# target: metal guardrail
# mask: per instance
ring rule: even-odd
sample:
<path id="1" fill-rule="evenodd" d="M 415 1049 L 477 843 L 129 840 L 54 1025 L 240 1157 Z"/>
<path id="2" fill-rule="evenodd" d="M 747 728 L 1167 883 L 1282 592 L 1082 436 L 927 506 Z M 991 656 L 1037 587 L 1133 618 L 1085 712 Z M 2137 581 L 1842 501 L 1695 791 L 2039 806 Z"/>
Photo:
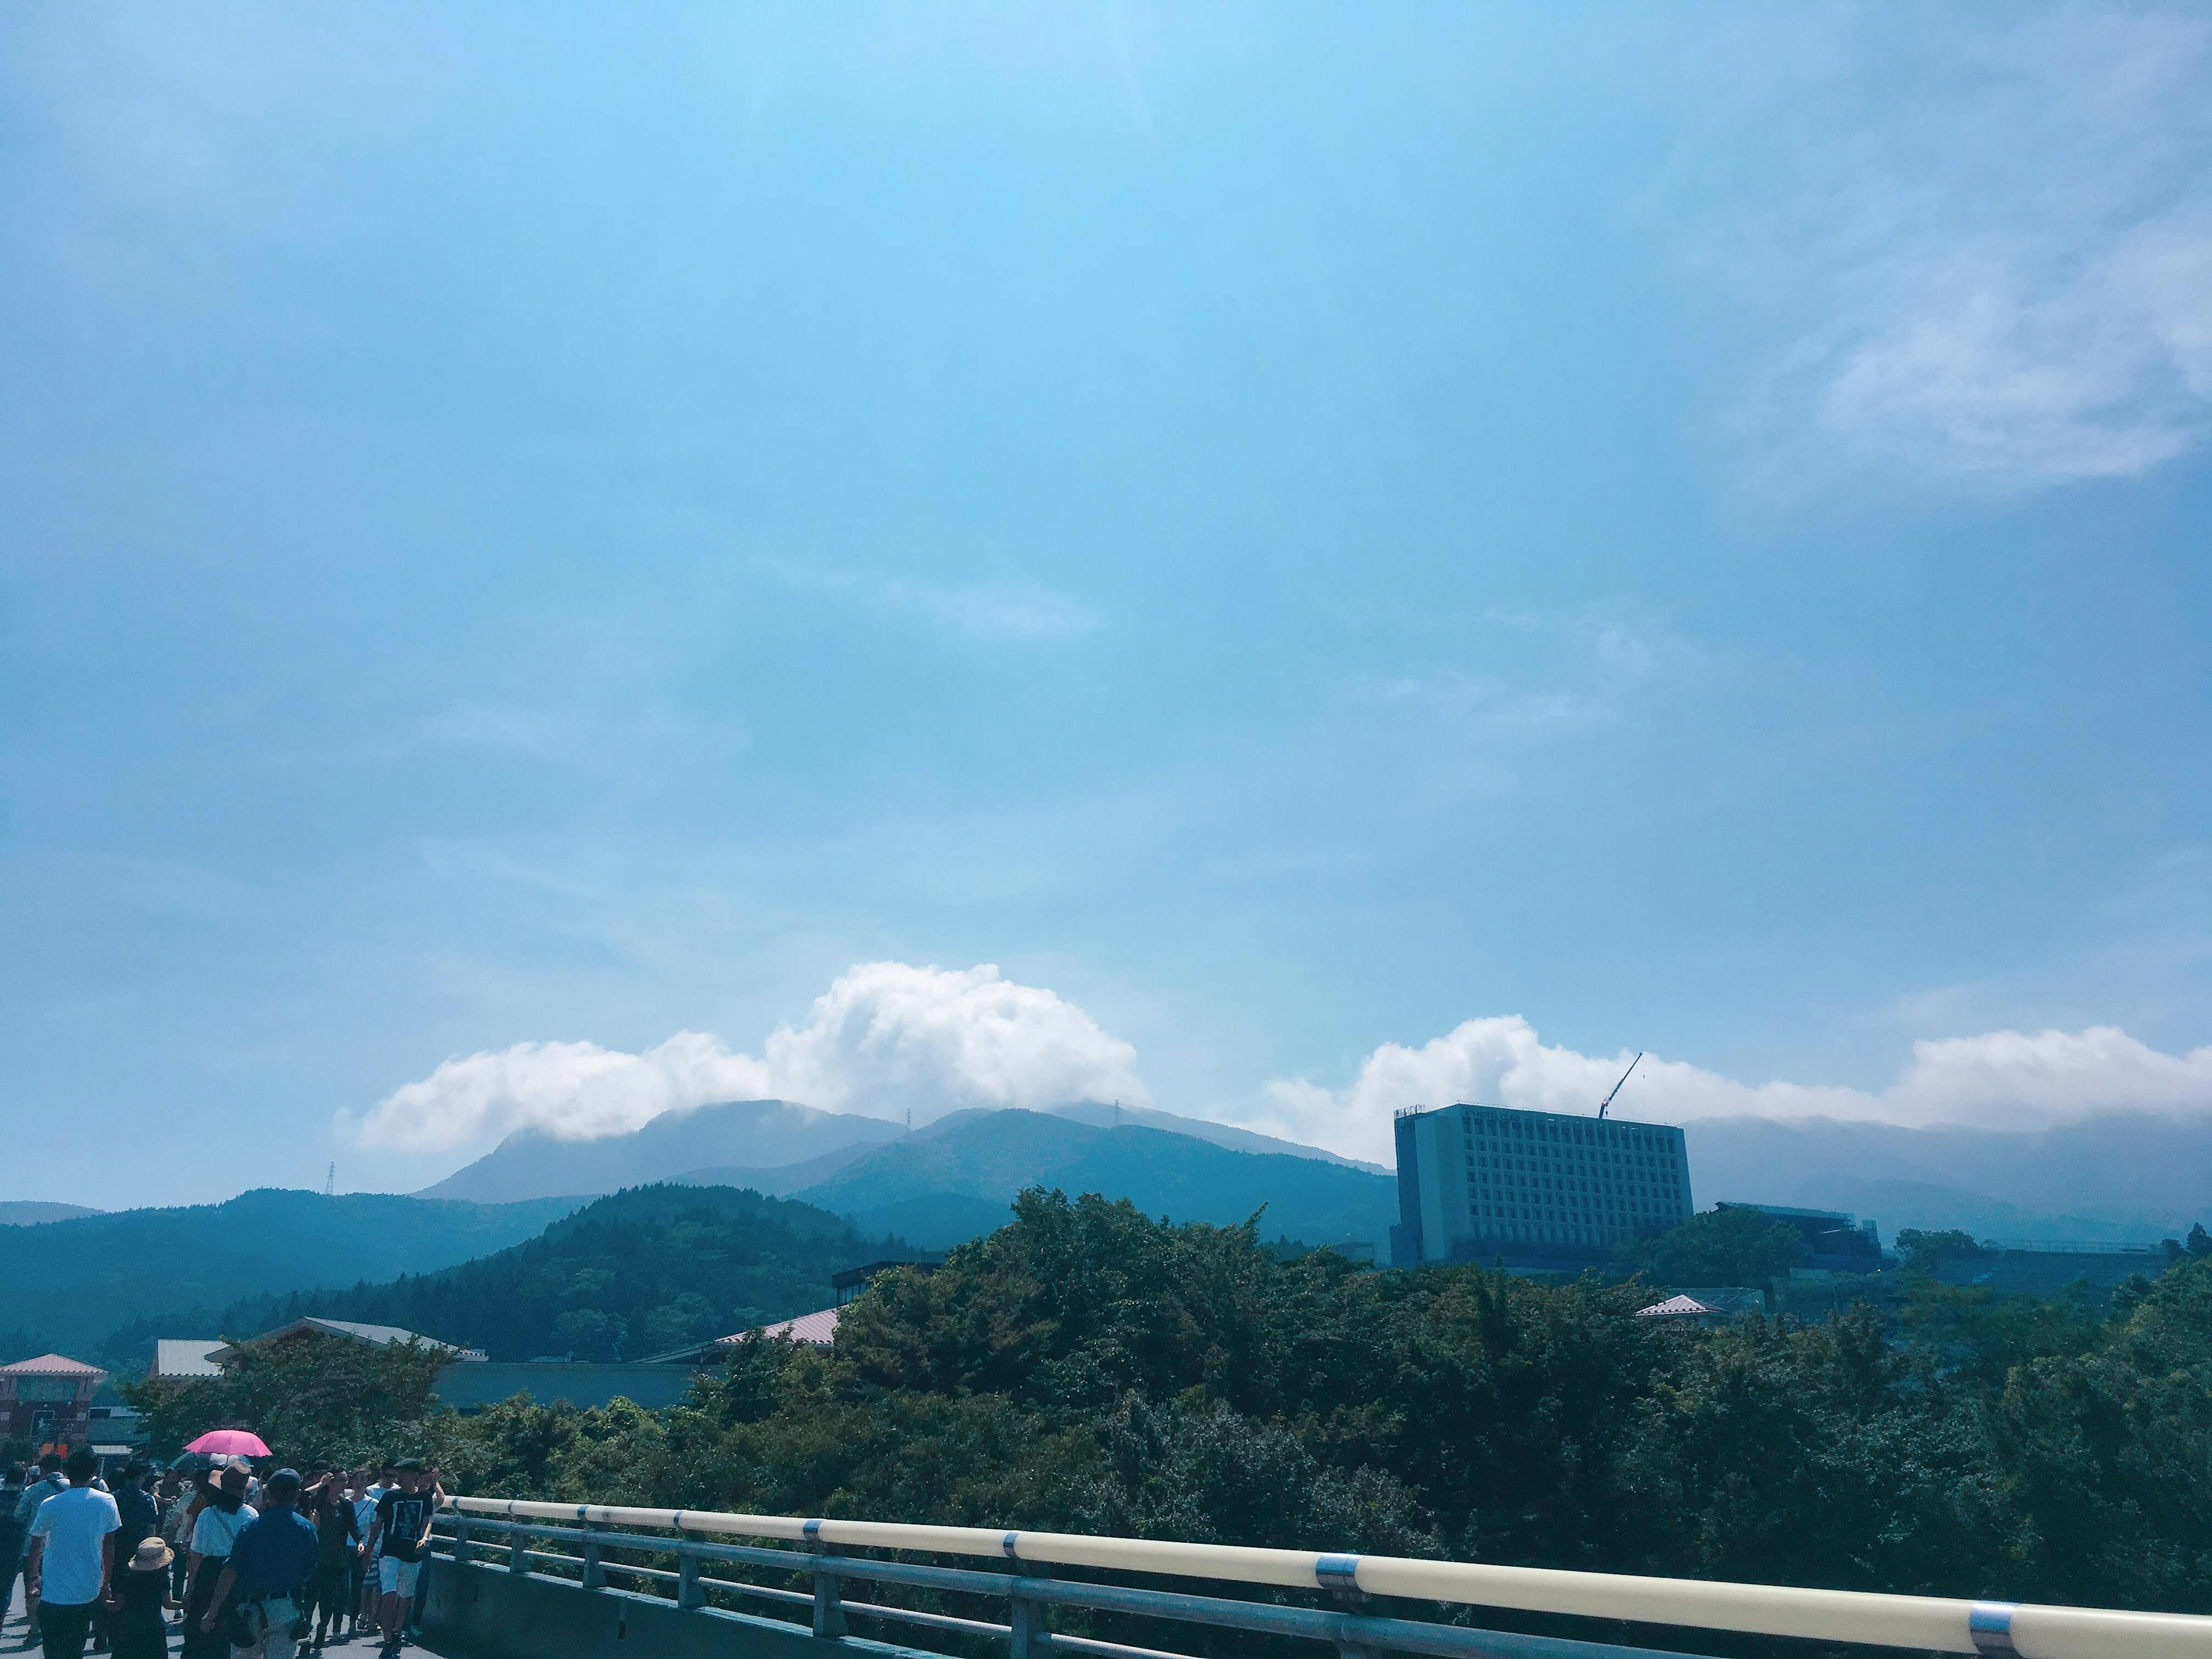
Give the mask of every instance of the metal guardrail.
<path id="1" fill-rule="evenodd" d="M 485 1537 L 504 1539 L 507 1569 L 526 1573 L 532 1559 L 568 1564 L 585 1589 L 605 1588 L 610 1571 L 642 1582 L 673 1583 L 678 1607 L 702 1607 L 708 1590 L 810 1608 L 816 1634 L 842 1637 L 848 1614 L 1007 1639 L 1012 1659 L 1040 1659 L 1052 1649 L 1112 1659 L 1182 1659 L 1155 1650 L 1050 1632 L 1045 1611 L 1055 1605 L 1319 1640 L 1351 1654 L 1407 1653 L 1445 1659 L 1616 1659 L 1651 1650 L 1401 1619 L 1051 1577 L 1042 1568 L 1066 1566 L 1284 1589 L 1320 1589 L 1356 1607 L 1369 1595 L 1462 1606 L 2006 1659 L 2212 1659 L 2212 1617 L 1982 1601 L 1035 1532 L 456 1498 L 444 1513 L 456 1559 L 470 1560 Z M 853 1583 L 892 1584 L 1000 1599 L 1011 1609 L 1006 1625 L 845 1599 Z M 705 1573 L 707 1564 L 738 1565 L 810 1577 L 811 1595 Z M 994 1563 L 990 1571 L 886 1560 L 844 1553 L 855 1548 L 980 1558 Z M 676 1568 L 607 1564 L 607 1550 L 675 1559 Z M 798 1549 L 711 1542 L 710 1534 L 779 1540 Z M 576 1544 L 574 1556 L 532 1549 L 534 1540 Z"/>

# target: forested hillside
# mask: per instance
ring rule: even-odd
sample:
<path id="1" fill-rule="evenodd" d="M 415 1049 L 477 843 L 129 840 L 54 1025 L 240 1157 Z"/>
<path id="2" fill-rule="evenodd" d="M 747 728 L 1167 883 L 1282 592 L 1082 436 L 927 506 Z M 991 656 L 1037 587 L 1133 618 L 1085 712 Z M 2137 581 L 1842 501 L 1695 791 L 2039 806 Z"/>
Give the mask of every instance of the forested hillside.
<path id="1" fill-rule="evenodd" d="M 402 1419 L 364 1426 L 352 1406 L 279 1451 L 411 1449 L 434 1456 L 458 1489 L 495 1494 L 1114 1533 L 1973 1596 L 2212 1611 L 2212 1259 L 2185 1255 L 2158 1279 L 2126 1285 L 2101 1319 L 2078 1305 L 1915 1284 L 1890 1322 L 1864 1309 L 1814 1325 L 1755 1320 L 1714 1329 L 1635 1319 L 1645 1287 L 1531 1284 L 1471 1267 L 1376 1273 L 1324 1252 L 1284 1261 L 1245 1228 L 1159 1224 L 1127 1205 L 1030 1193 L 1010 1226 L 955 1252 L 935 1274 L 889 1273 L 848 1310 L 833 1352 L 752 1342 L 675 1411 L 545 1409 L 515 1401 L 468 1419 L 429 1412 L 422 1382 Z"/>
<path id="2" fill-rule="evenodd" d="M 514 1244 L 575 1207 L 574 1200 L 543 1200 L 512 1204 L 483 1204 L 364 1194 L 330 1195 L 296 1190 L 255 1189 L 221 1204 L 124 1211 L 0 1228 L 0 1328 L 13 1328 L 21 1344 L 94 1356 L 88 1351 L 126 1322 L 176 1310 L 220 1307 L 240 1298 L 440 1268 Z M 172 1337 L 216 1334 L 189 1327 L 159 1331 Z"/>
<path id="3" fill-rule="evenodd" d="M 900 1241 L 864 1237 L 838 1218 L 807 1206 L 726 1188 L 648 1186 L 601 1199 L 551 1225 L 538 1238 L 434 1273 L 405 1276 L 391 1283 L 258 1298 L 133 1325 L 107 1345 L 113 1360 L 138 1353 L 154 1337 L 198 1321 L 207 1334 L 251 1335 L 304 1314 L 398 1325 L 445 1341 L 483 1348 L 495 1359 L 526 1359 L 551 1354 L 585 1359 L 635 1358 L 829 1304 L 832 1272 L 904 1249 Z"/>

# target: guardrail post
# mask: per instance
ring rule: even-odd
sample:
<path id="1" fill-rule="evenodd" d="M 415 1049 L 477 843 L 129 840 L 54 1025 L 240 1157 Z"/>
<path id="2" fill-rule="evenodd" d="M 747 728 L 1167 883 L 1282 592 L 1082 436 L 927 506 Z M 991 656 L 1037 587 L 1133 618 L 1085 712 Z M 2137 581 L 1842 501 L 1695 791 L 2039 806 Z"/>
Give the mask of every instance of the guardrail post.
<path id="1" fill-rule="evenodd" d="M 456 1512 L 453 1517 L 453 1534 L 452 1548 L 452 1559 L 457 1564 L 465 1564 L 469 1559 L 469 1524 L 465 1515 Z"/>
<path id="2" fill-rule="evenodd" d="M 836 1576 L 817 1567 L 812 1575 L 813 1607 L 812 1611 L 812 1632 L 815 1637 L 836 1639 L 847 1637 L 848 1630 L 839 1583 Z M 836 1546 L 826 1546 L 823 1551 L 824 1556 L 838 1553 Z"/>
<path id="3" fill-rule="evenodd" d="M 601 1542 L 587 1520 L 580 1524 L 584 1534 L 580 1547 L 582 1563 L 582 1587 L 587 1589 L 604 1589 L 605 1579 Z"/>
<path id="4" fill-rule="evenodd" d="M 531 1534 L 526 1528 L 519 1523 L 510 1522 L 507 1570 L 513 1575 L 526 1575 L 528 1571 L 527 1545 Z"/>
<path id="5" fill-rule="evenodd" d="M 1010 1591 L 1010 1659 L 1048 1659 L 1051 1645 L 1044 1604 L 1021 1594 L 1018 1580 L 1041 1576 L 1027 1565 L 1018 1560 L 1012 1565 L 1018 1585 Z"/>
<path id="6" fill-rule="evenodd" d="M 704 1534 L 686 1530 L 683 1534 L 684 1543 L 678 1546 L 678 1605 L 679 1608 L 696 1608 L 705 1605 L 705 1594 L 701 1580 L 701 1562 L 698 1555 L 684 1546 L 701 1542 Z"/>

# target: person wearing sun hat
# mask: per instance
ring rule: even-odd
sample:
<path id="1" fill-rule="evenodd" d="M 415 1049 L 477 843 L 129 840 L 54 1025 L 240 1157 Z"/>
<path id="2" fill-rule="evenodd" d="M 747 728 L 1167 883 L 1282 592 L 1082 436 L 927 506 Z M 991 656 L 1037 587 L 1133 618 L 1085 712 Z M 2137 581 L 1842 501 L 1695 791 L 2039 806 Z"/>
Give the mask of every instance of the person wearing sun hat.
<path id="1" fill-rule="evenodd" d="M 164 1611 L 180 1606 L 169 1593 L 168 1571 L 175 1553 L 158 1534 L 141 1539 L 127 1560 L 124 1571 L 112 1580 L 114 1612 L 112 1616 L 112 1659 L 166 1659 L 168 1642 Z"/>

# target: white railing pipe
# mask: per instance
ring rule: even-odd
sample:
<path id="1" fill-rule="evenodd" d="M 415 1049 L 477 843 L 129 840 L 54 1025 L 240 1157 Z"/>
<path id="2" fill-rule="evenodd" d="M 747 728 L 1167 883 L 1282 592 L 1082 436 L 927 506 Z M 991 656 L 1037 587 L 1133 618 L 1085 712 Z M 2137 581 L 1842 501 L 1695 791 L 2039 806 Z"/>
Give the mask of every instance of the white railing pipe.
<path id="1" fill-rule="evenodd" d="M 1832 1642 L 2019 1659 L 2212 1659 L 2212 1617 L 1970 1601 L 1814 1589 L 1036 1532 L 459 1497 L 450 1501 L 461 1512 L 562 1523 L 639 1527 L 830 1545 L 981 1557 L 1287 1588 L 1357 1589 L 1378 1595 L 1466 1605 Z"/>

